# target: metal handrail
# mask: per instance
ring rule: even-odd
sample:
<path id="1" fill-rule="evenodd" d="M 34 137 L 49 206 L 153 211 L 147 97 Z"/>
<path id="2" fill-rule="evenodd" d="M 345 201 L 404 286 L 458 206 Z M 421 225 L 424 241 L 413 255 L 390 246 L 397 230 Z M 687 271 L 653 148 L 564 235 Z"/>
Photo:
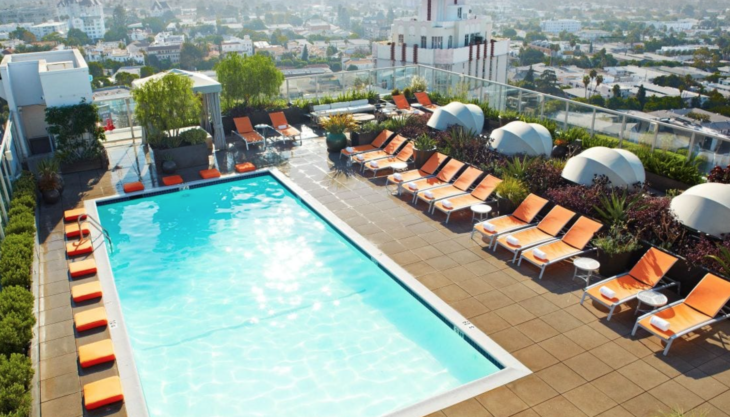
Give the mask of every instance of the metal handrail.
<path id="1" fill-rule="evenodd" d="M 77 223 L 79 228 L 80 238 L 80 243 L 84 241 L 84 238 L 82 225 L 82 221 L 86 221 L 100 232 L 109 243 L 111 252 L 114 252 L 113 242 L 109 233 L 97 220 L 87 214 L 86 216 L 79 216 L 77 219 Z"/>

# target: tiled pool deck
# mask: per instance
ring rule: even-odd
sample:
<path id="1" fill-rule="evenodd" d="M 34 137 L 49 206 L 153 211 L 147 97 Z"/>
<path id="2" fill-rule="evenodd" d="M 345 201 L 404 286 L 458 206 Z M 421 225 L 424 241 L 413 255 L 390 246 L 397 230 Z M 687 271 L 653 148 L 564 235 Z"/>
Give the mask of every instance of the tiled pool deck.
<path id="1" fill-rule="evenodd" d="M 322 138 L 309 138 L 300 147 L 286 145 L 245 152 L 239 141 L 227 152 L 219 152 L 218 161 L 221 172 L 228 172 L 233 163 L 251 159 L 260 166 L 275 166 L 408 271 L 533 371 L 532 375 L 434 414 L 451 417 L 506 417 L 627 416 L 654 417 L 673 408 L 706 411 L 710 417 L 725 417 L 730 409 L 730 342 L 728 321 L 699 332 L 688 341 L 676 341 L 668 357 L 663 357 L 658 339 L 641 332 L 636 339 L 629 335 L 636 316 L 627 308 L 606 323 L 607 312 L 589 303 L 580 306 L 581 282 L 572 280 L 573 266 L 566 264 L 549 268 L 543 280 L 537 281 L 537 270 L 529 266 L 515 267 L 506 252 L 486 252 L 484 243 L 470 239 L 470 214 L 453 218 L 447 226 L 438 214 L 433 218 L 426 214 L 423 205 L 416 207 L 386 192 L 383 179 L 365 178 L 334 156 L 328 155 Z M 120 181 L 136 180 L 137 172 L 129 168 L 135 159 L 144 165 L 145 155 L 127 144 L 109 148 L 113 170 L 65 175 L 66 187 L 62 204 L 40 207 L 39 238 L 41 243 L 40 328 L 38 337 L 40 351 L 39 384 L 40 414 L 46 417 L 75 417 L 85 415 L 126 416 L 125 406 L 119 405 L 88 413 L 83 411 L 81 395 L 82 385 L 117 373 L 116 365 L 96 367 L 84 372 L 77 364 L 77 346 L 109 336 L 106 330 L 80 336 L 73 331 L 73 313 L 97 306 L 98 301 L 72 307 L 69 288 L 84 280 L 69 281 L 64 248 L 62 210 L 80 206 L 84 200 L 117 194 Z M 147 187 L 158 180 L 143 168 L 141 172 Z M 187 170 L 181 174 L 187 180 L 197 179 L 197 170 Z"/>

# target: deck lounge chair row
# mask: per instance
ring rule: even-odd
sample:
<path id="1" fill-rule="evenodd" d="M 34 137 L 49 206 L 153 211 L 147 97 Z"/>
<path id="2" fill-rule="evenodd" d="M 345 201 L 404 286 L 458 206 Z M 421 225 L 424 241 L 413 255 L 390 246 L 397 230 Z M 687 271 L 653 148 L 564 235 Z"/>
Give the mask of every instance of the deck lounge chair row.
<path id="1" fill-rule="evenodd" d="M 232 133 L 240 138 L 244 143 L 248 151 L 250 145 L 265 145 L 265 138 L 258 132 L 253 127 L 249 117 L 239 117 L 234 119 L 234 123 L 236 128 Z M 301 132 L 289 124 L 283 112 L 269 113 L 272 128 L 281 136 L 289 140 L 296 141 L 297 137 L 301 140 Z"/>

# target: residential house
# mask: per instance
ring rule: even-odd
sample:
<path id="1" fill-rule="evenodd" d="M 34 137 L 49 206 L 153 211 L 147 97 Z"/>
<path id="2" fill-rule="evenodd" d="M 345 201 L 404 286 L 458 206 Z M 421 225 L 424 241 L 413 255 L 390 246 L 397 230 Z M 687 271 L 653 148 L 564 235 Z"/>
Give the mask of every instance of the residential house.
<path id="1" fill-rule="evenodd" d="M 56 7 L 59 20 L 63 16 L 67 16 L 68 20 L 68 27 L 71 29 L 77 29 L 87 34 L 87 36 L 93 40 L 102 39 L 106 31 L 104 9 L 103 3 L 99 0 L 61 0 Z"/>

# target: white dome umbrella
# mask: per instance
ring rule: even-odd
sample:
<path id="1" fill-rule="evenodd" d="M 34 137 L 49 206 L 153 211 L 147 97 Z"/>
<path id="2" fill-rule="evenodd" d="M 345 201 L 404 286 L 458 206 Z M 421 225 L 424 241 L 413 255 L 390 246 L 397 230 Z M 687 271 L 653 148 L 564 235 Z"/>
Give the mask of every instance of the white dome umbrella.
<path id="1" fill-rule="evenodd" d="M 688 227 L 708 234 L 717 237 L 730 232 L 730 184 L 713 183 L 695 185 L 672 199 L 670 206 L 680 222 Z"/>
<path id="2" fill-rule="evenodd" d="M 452 125 L 458 125 L 463 127 L 467 130 L 477 134 L 481 134 L 484 123 L 484 115 L 482 110 L 479 106 L 472 104 L 465 104 L 458 102 L 452 102 L 435 110 L 427 123 L 428 127 L 443 131 Z"/>
<path id="3" fill-rule="evenodd" d="M 606 176 L 613 186 L 622 187 L 645 182 L 645 172 L 641 160 L 634 154 L 627 150 L 602 147 L 593 147 L 568 160 L 562 172 L 562 177 L 572 182 L 588 186 L 592 184 L 595 176 L 600 175 Z"/>
<path id="4" fill-rule="evenodd" d="M 548 129 L 541 125 L 536 123 L 527 123 L 520 121 L 513 121 L 502 127 L 494 130 L 490 136 L 490 146 L 497 151 L 506 155 L 524 154 L 530 156 L 550 156 L 552 149 L 552 138 Z"/>

